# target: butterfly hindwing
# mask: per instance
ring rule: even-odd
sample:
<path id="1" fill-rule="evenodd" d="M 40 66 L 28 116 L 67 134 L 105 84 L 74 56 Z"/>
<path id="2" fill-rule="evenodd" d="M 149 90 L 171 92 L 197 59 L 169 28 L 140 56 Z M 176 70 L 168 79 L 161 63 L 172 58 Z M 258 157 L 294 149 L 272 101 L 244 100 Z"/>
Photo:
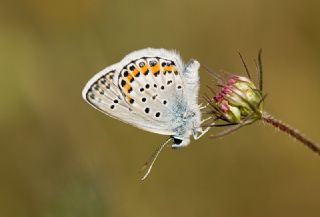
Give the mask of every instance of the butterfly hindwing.
<path id="1" fill-rule="evenodd" d="M 161 129 L 142 116 L 134 112 L 132 106 L 127 103 L 120 91 L 117 84 L 114 83 L 116 72 L 116 68 L 113 64 L 113 66 L 108 67 L 94 76 L 87 84 L 83 91 L 83 98 L 91 105 L 95 108 L 109 116 L 142 129 L 148 131 L 154 132 L 162 134 L 167 134 L 171 133 Z"/>

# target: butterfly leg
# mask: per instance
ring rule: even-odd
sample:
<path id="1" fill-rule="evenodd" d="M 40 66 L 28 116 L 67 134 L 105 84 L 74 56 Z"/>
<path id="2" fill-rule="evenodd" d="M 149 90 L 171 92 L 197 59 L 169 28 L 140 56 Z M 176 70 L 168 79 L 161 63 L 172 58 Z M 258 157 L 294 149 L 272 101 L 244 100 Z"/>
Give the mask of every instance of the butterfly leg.
<path id="1" fill-rule="evenodd" d="M 193 136 L 195 140 L 199 139 L 200 138 L 207 132 L 208 132 L 211 127 L 207 127 L 203 129 L 204 128 L 200 127 L 201 128 L 196 131 L 194 131 Z M 201 121 L 200 126 L 207 121 L 213 118 L 212 116 L 209 117 Z"/>
<path id="2" fill-rule="evenodd" d="M 193 134 L 194 139 L 197 140 L 202 137 L 205 133 L 209 131 L 210 127 L 206 127 L 208 128 L 202 129 L 201 130 L 196 132 L 196 133 Z"/>
<path id="3" fill-rule="evenodd" d="M 209 105 L 209 103 L 207 103 L 207 104 L 203 106 L 201 103 L 199 106 L 200 111 L 201 110 L 206 109 Z"/>

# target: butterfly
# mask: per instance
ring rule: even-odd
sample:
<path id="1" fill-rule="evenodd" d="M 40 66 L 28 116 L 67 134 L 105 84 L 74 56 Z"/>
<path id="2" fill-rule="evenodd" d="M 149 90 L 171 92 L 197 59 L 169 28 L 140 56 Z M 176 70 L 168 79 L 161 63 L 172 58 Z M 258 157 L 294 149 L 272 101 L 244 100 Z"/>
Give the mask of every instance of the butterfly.
<path id="1" fill-rule="evenodd" d="M 198 105 L 199 78 L 198 71 L 201 63 L 192 59 L 186 64 L 184 64 L 179 54 L 175 51 L 162 49 L 147 48 L 132 52 L 126 56 L 118 63 L 112 65 L 104 69 L 92 77 L 87 83 L 83 90 L 82 95 L 85 101 L 98 110 L 111 117 L 146 131 L 170 136 L 164 143 L 160 145 L 145 165 L 146 172 L 142 179 L 146 178 L 163 147 L 164 147 L 172 140 L 171 148 L 178 148 L 186 146 L 190 143 L 190 135 L 196 139 L 200 138 L 208 129 L 202 129 L 201 124 L 201 116 L 200 105 Z"/>

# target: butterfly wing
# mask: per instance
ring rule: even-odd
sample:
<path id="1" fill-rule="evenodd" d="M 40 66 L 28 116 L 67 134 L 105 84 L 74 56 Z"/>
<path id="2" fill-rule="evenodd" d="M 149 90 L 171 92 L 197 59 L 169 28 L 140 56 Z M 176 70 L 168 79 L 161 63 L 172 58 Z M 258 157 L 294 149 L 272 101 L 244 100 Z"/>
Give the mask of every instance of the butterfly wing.
<path id="1" fill-rule="evenodd" d="M 162 134 L 170 135 L 171 132 L 161 129 L 142 116 L 136 113 L 133 109 L 131 105 L 127 103 L 120 91 L 117 84 L 114 83 L 115 77 L 116 72 L 117 64 L 110 66 L 98 73 L 92 78 L 88 82 L 83 90 L 82 95 L 85 100 L 92 106 L 96 109 L 111 117 L 132 125 L 144 130 Z"/>
<path id="2" fill-rule="evenodd" d="M 176 52 L 163 49 L 156 49 L 149 48 L 137 51 L 129 54 L 120 62 L 107 68 L 93 77 L 88 83 L 83 91 L 83 98 L 90 104 L 97 109 L 110 116 L 147 131 L 167 135 L 181 135 L 186 136 L 192 127 L 188 118 L 183 117 L 190 109 L 190 103 L 195 104 L 198 89 L 194 91 L 190 89 L 189 80 L 184 78 L 184 65 L 180 57 Z M 189 100 L 190 93 L 192 93 L 192 101 Z M 198 105 L 194 108 L 198 110 Z M 196 76 L 198 72 L 196 69 Z"/>
<path id="3" fill-rule="evenodd" d="M 182 79 L 183 75 L 182 74 L 184 67 L 179 55 L 173 51 L 170 51 L 162 49 L 155 49 L 147 48 L 147 49 L 136 51 L 128 55 L 121 61 L 117 70 L 119 72 L 118 77 L 118 86 L 121 93 L 126 102 L 131 105 L 134 111 L 141 116 L 147 119 L 152 123 L 163 129 L 171 131 L 171 135 L 180 134 L 184 134 L 184 132 L 177 132 L 178 128 L 184 130 L 182 126 L 184 121 L 182 116 L 189 109 L 188 100 L 186 97 L 185 85 Z"/>

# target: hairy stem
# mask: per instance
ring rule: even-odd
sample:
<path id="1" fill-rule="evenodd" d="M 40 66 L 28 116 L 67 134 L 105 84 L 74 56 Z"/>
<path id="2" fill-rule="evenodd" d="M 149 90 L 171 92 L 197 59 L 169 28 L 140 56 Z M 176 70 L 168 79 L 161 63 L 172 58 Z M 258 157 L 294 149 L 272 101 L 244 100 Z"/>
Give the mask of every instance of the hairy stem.
<path id="1" fill-rule="evenodd" d="M 279 120 L 276 119 L 268 113 L 264 112 L 262 115 L 262 120 L 266 123 L 286 133 L 299 141 L 305 145 L 309 148 L 314 152 L 320 155 L 320 149 L 319 145 L 315 143 L 306 137 L 301 133 L 297 130 L 284 123 Z"/>

